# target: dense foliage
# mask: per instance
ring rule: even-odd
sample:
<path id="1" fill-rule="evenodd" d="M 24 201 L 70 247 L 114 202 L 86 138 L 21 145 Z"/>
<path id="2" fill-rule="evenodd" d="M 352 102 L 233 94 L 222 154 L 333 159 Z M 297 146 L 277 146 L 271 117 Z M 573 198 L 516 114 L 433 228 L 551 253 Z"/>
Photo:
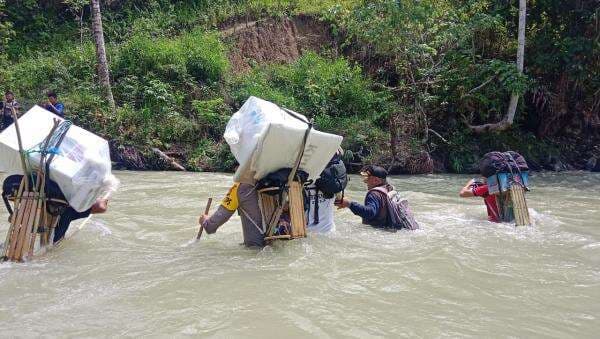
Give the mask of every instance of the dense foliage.
<path id="1" fill-rule="evenodd" d="M 468 171 L 481 154 L 492 149 L 513 149 L 523 152 L 534 166 L 553 167 L 561 160 L 578 165 L 599 151 L 593 148 L 600 136 L 599 16 L 594 0 L 573 1 L 533 0 L 528 3 L 525 75 L 518 74 L 515 64 L 518 1 L 477 0 L 369 1 L 213 0 L 116 0 L 103 2 L 104 28 L 117 111 L 115 115 L 107 109 L 96 75 L 96 61 L 91 37 L 89 3 L 82 0 L 14 0 L 9 4 L 0 0 L 0 83 L 27 106 L 43 100 L 45 90 L 56 90 L 68 108 L 68 114 L 78 123 L 114 141 L 115 145 L 134 146 L 143 151 L 154 147 L 170 151 L 192 170 L 229 170 L 235 165 L 221 137 L 226 121 L 250 94 L 265 98 L 314 118 L 320 129 L 344 135 L 349 162 L 375 161 L 404 172 L 422 172 L 431 169 L 413 164 L 432 155 L 439 167 L 459 172 Z M 228 22 L 292 16 L 300 14 L 314 15 L 330 25 L 338 49 L 322 55 L 310 51 L 288 65 L 258 65 L 245 75 L 231 70 L 228 57 L 230 47 L 221 38 L 217 30 Z M 475 135 L 467 125 L 498 121 L 504 115 L 511 93 L 522 94 L 514 127 L 507 132 Z"/>

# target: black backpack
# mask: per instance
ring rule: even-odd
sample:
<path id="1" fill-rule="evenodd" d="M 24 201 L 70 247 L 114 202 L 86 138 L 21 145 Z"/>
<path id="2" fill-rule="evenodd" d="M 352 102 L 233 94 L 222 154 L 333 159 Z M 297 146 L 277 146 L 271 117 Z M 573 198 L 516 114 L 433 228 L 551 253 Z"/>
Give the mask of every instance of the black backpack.
<path id="1" fill-rule="evenodd" d="M 504 172 L 508 173 L 511 172 L 528 171 L 528 166 L 523 156 L 516 152 L 512 151 L 506 152 L 490 152 L 485 154 L 479 164 L 481 174 L 486 177 L 492 176 L 500 172 Z"/>
<path id="2" fill-rule="evenodd" d="M 59 186 L 54 181 L 47 179 L 45 183 L 45 194 L 47 198 L 52 199 L 46 202 L 47 211 L 54 216 L 61 215 L 68 206 L 58 201 L 67 201 Z M 21 175 L 12 175 L 5 178 L 2 187 L 2 198 L 6 208 L 10 215 L 12 215 L 13 211 L 9 202 L 9 199 L 15 198 L 18 192 L 23 176 Z M 29 180 L 29 184 L 33 186 L 37 176 L 33 173 Z"/>
<path id="3" fill-rule="evenodd" d="M 276 171 L 270 173 L 258 181 L 256 185 L 256 189 L 259 190 L 266 188 L 273 188 L 284 189 L 287 184 L 288 179 L 289 175 L 292 170 L 291 168 L 283 168 Z M 308 177 L 308 173 L 300 169 L 296 171 L 296 173 L 293 181 L 297 181 L 303 184 L 307 181 Z M 267 194 L 275 195 L 280 193 L 276 190 L 264 192 Z"/>
<path id="4" fill-rule="evenodd" d="M 335 154 L 321 174 L 319 179 L 316 180 L 315 185 L 319 191 L 323 192 L 324 197 L 330 199 L 336 194 L 345 190 L 348 183 L 348 178 L 346 168 L 339 154 Z"/>
<path id="5" fill-rule="evenodd" d="M 318 199 L 319 191 L 323 193 L 323 197 L 327 199 L 331 199 L 338 193 L 344 191 L 348 183 L 348 178 L 346 168 L 339 153 L 336 153 L 329 162 L 326 167 L 320 175 L 320 178 L 315 181 L 316 190 L 314 200 L 315 205 L 314 218 L 314 222 L 315 224 L 319 223 L 319 210 Z"/>

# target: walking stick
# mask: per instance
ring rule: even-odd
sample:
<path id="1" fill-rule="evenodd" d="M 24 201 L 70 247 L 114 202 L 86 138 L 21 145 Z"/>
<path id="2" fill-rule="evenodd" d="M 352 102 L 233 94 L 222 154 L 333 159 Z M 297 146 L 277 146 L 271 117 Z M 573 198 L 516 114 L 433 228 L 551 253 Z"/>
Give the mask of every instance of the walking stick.
<path id="1" fill-rule="evenodd" d="M 204 215 L 207 215 L 209 212 L 212 202 L 212 198 L 208 198 L 208 200 L 207 204 L 205 208 Z M 200 239 L 203 232 L 203 227 L 201 223 L 200 222 L 200 227 L 197 235 L 196 240 L 199 240 Z"/>

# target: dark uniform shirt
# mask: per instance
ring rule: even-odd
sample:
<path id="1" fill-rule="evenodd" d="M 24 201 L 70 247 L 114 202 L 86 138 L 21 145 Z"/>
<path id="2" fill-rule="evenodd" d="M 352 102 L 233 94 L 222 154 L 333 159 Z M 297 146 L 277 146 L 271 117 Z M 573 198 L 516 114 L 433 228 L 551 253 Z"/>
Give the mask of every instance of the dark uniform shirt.
<path id="1" fill-rule="evenodd" d="M 90 215 L 91 209 L 89 209 L 83 212 L 78 212 L 69 206 L 61 215 L 57 226 L 55 229 L 53 242 L 55 243 L 60 240 L 64 237 L 68 229 L 71 222 L 75 220 L 88 217 Z"/>

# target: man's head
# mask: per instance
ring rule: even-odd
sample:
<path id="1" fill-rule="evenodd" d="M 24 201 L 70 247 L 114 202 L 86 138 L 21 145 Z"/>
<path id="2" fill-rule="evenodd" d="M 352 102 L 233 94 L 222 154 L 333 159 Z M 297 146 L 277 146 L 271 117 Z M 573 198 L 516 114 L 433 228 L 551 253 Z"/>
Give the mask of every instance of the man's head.
<path id="1" fill-rule="evenodd" d="M 5 100 L 8 102 L 12 102 L 14 99 L 14 95 L 12 91 L 6 91 L 5 94 Z"/>
<path id="2" fill-rule="evenodd" d="M 370 165 L 363 168 L 360 173 L 363 177 L 363 181 L 369 189 L 375 187 L 383 185 L 387 182 L 387 177 L 388 173 L 385 169 L 379 166 Z"/>
<path id="3" fill-rule="evenodd" d="M 53 91 L 49 91 L 47 94 L 48 100 L 49 100 L 52 105 L 53 103 L 53 105 L 57 103 L 57 96 L 55 92 Z"/>

